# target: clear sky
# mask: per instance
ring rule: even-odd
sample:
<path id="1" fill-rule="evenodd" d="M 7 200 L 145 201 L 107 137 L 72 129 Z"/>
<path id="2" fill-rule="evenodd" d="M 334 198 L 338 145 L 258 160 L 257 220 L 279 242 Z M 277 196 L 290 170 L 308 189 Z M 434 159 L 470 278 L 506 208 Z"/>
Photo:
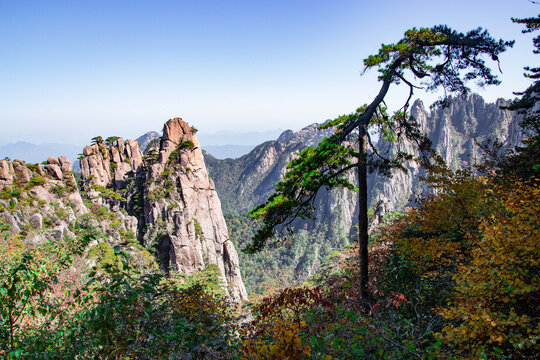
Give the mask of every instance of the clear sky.
<path id="1" fill-rule="evenodd" d="M 114 135 L 133 138 L 151 130 L 161 130 L 163 122 L 178 115 L 205 133 L 227 130 L 240 131 L 264 131 L 278 128 L 295 129 L 345 113 L 372 99 L 378 88 L 375 71 L 361 76 L 363 58 L 377 51 L 381 43 L 397 42 L 407 28 L 445 24 L 464 32 L 482 25 L 495 37 L 517 41 L 516 46 L 501 57 L 502 86 L 477 91 L 489 100 L 513 97 L 512 91 L 523 90 L 530 83 L 521 76 L 524 65 L 537 65 L 538 58 L 532 55 L 531 35 L 521 34 L 522 25 L 511 24 L 510 17 L 536 16 L 540 7 L 527 0 L 437 0 L 374 1 L 320 0 L 174 1 L 53 0 L 31 1 L 0 0 L 0 144 L 22 140 L 36 143 L 51 142 L 78 144 L 87 143 L 91 137 Z M 403 100 L 403 91 L 391 91 L 389 101 L 391 108 Z M 436 98 L 419 94 L 428 105 Z"/>

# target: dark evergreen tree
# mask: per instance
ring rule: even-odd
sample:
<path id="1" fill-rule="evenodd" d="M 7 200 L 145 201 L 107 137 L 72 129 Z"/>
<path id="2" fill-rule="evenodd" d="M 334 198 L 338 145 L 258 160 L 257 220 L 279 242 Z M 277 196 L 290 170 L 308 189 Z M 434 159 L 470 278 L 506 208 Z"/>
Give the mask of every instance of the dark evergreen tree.
<path id="1" fill-rule="evenodd" d="M 536 105 L 540 102 L 540 67 L 524 67 L 525 72 L 524 76 L 533 80 L 533 82 L 525 91 L 515 93 L 519 98 L 510 104 L 507 108 L 524 115 L 520 125 L 530 136 L 524 140 L 525 146 L 521 147 L 517 147 L 515 152 L 502 162 L 501 168 L 503 173 L 514 175 L 527 180 L 539 181 L 540 175 L 540 164 L 538 159 L 540 158 L 540 107 Z M 521 19 L 511 18 L 514 23 L 525 24 L 526 28 L 521 32 L 526 33 L 540 30 L 540 15 L 534 17 Z M 540 54 L 540 34 L 533 38 L 534 54 Z"/>
<path id="2" fill-rule="evenodd" d="M 382 45 L 378 53 L 370 56 L 364 60 L 365 70 L 377 67 L 380 74 L 379 79 L 382 83 L 378 93 L 370 104 L 361 107 L 354 113 L 342 116 L 326 124 L 325 127 L 334 127 L 335 133 L 315 147 L 305 149 L 288 166 L 288 171 L 276 186 L 276 191 L 267 201 L 251 211 L 252 215 L 263 220 L 263 225 L 247 248 L 246 252 L 256 252 L 274 239 L 276 233 L 288 228 L 296 218 L 314 218 L 313 202 L 320 188 L 344 187 L 359 191 L 359 254 L 361 277 L 360 289 L 362 298 L 367 299 L 368 271 L 368 237 L 367 170 L 375 167 L 387 174 L 393 168 L 400 167 L 403 160 L 412 158 L 410 154 L 399 153 L 391 159 L 380 157 L 372 145 L 373 153 L 368 157 L 370 142 L 368 126 L 378 126 L 385 137 L 398 141 L 403 138 L 415 141 L 422 150 L 429 146 L 429 141 L 420 131 L 415 119 L 408 112 L 414 89 L 422 85 L 429 90 L 444 89 L 441 105 L 452 93 L 463 93 L 468 91 L 467 82 L 475 79 L 480 86 L 500 83 L 485 62 L 485 56 L 498 63 L 498 55 L 514 43 L 493 39 L 488 32 L 479 28 L 465 34 L 457 32 L 446 26 L 408 30 L 400 41 L 394 44 Z M 402 108 L 390 116 L 386 112 L 384 100 L 391 85 L 405 84 L 409 89 L 409 95 Z M 357 170 L 359 183 L 357 188 L 345 177 L 346 172 Z M 351 146 L 351 142 L 356 142 L 356 146 Z"/>

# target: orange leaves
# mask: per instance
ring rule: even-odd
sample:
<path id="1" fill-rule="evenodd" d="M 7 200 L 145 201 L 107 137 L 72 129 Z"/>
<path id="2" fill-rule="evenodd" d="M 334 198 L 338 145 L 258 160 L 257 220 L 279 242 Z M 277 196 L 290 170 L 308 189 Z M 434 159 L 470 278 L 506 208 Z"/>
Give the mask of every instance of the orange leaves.
<path id="1" fill-rule="evenodd" d="M 242 359 L 302 359 L 310 356 L 311 349 L 309 345 L 303 343 L 300 334 L 306 326 L 305 322 L 301 320 L 301 315 L 307 310 L 316 306 L 331 306 L 332 304 L 322 298 L 320 289 L 316 288 L 287 288 L 275 296 L 263 299 L 261 303 L 256 307 L 257 317 L 251 324 L 243 329 L 245 339 L 242 343 Z"/>
<path id="2" fill-rule="evenodd" d="M 405 295 L 401 294 L 402 293 L 391 291 L 392 297 L 389 301 L 389 303 L 397 309 L 398 308 L 402 305 L 407 303 L 407 298 L 406 300 Z"/>
<path id="3" fill-rule="evenodd" d="M 470 261 L 461 267 L 455 277 L 457 297 L 453 305 L 441 312 L 442 316 L 454 322 L 444 328 L 443 338 L 449 342 L 466 346 L 466 351 L 472 354 L 496 354 L 496 348 L 515 357 L 521 357 L 539 350 L 539 346 L 534 339 L 540 337 L 540 328 L 534 319 L 540 310 L 540 271 L 539 267 L 540 249 L 540 192 L 536 184 L 525 184 L 515 180 L 505 186 L 493 185 L 492 189 L 499 199 L 500 205 L 490 217 L 483 218 L 479 226 L 482 234 L 471 253 Z"/>
<path id="4" fill-rule="evenodd" d="M 437 313 L 448 322 L 439 335 L 442 344 L 447 344 L 450 353 L 458 358 L 500 358 L 504 355 L 513 358 L 526 358 L 540 351 L 540 326 L 537 320 L 540 308 L 540 190 L 535 182 L 526 183 L 508 177 L 502 182 L 490 177 L 480 177 L 467 170 L 454 171 L 440 163 L 427 169 L 430 176 L 428 181 L 436 193 L 421 203 L 420 207 L 409 211 L 401 218 L 382 229 L 382 235 L 378 241 L 393 245 L 395 251 L 429 287 L 438 289 L 431 296 L 440 297 Z M 396 293 L 385 305 L 398 308 L 406 302 Z M 379 311 L 384 302 L 380 301 L 371 311 Z M 408 294 L 407 285 L 403 284 L 403 292 Z"/>
<path id="5" fill-rule="evenodd" d="M 391 294 L 385 298 L 384 291 L 376 290 L 371 293 L 375 299 L 379 298 L 379 300 L 371 307 L 371 311 L 374 315 L 378 311 L 381 305 L 386 305 L 386 307 L 393 307 L 397 309 L 408 302 L 404 294 L 395 291 L 391 291 Z"/>

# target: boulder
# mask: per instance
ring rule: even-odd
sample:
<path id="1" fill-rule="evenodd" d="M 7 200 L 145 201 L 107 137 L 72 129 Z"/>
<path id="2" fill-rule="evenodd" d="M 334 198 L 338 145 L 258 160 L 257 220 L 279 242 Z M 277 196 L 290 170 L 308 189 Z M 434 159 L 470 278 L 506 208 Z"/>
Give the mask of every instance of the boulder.
<path id="1" fill-rule="evenodd" d="M 35 213 L 37 214 L 33 214 L 30 218 L 29 221 L 31 225 L 34 229 L 42 229 L 43 223 L 43 218 L 41 214 L 39 213 Z"/>
<path id="2" fill-rule="evenodd" d="M 56 179 L 61 180 L 63 179 L 63 174 L 59 164 L 49 164 L 49 163 L 44 166 L 46 173 Z"/>
<path id="3" fill-rule="evenodd" d="M 47 160 L 47 164 L 57 165 L 60 166 L 60 162 L 55 157 L 51 156 L 49 156 Z"/>
<path id="4" fill-rule="evenodd" d="M 89 155 L 93 154 L 93 150 L 92 146 L 88 146 L 88 145 L 84 147 L 83 152 L 83 153 L 85 156 L 89 156 Z"/>
<path id="5" fill-rule="evenodd" d="M 19 227 L 18 222 L 15 217 L 11 214 L 9 212 L 5 211 L 6 212 L 0 213 L 0 219 L 3 219 L 5 223 L 11 226 L 10 228 L 10 232 L 12 235 L 16 235 L 20 232 L 20 228 Z"/>
<path id="6" fill-rule="evenodd" d="M 31 173 L 30 172 L 26 167 L 23 161 L 21 160 L 17 160 L 13 162 L 13 167 L 15 175 L 15 178 L 19 181 L 23 183 L 25 183 L 29 182 Z"/>
<path id="7" fill-rule="evenodd" d="M 59 159 L 59 164 L 60 162 L 62 172 L 65 173 L 70 172 L 72 169 L 72 163 L 68 158 L 64 156 L 60 156 Z"/>
<path id="8" fill-rule="evenodd" d="M 10 182 L 12 181 L 15 174 L 14 171 L 13 166 L 11 162 L 7 160 L 0 160 L 0 180 L 2 180 L 6 182 Z"/>

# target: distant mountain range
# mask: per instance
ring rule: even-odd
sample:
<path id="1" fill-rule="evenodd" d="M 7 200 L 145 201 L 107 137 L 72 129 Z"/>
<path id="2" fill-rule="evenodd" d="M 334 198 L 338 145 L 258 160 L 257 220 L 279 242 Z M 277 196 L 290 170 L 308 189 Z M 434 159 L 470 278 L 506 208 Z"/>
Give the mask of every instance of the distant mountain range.
<path id="1" fill-rule="evenodd" d="M 210 154 L 217 159 L 235 159 L 247 154 L 260 144 L 267 141 L 276 139 L 283 131 L 282 129 L 277 129 L 275 130 L 260 132 L 242 132 L 223 131 L 210 134 L 200 133 L 198 136 L 202 149 Z"/>
<path id="2" fill-rule="evenodd" d="M 202 156 L 212 182 L 197 187 L 203 189 L 215 187 L 226 220 L 230 238 L 240 249 L 250 241 L 257 227 L 246 213 L 251 208 L 265 201 L 285 172 L 287 165 L 296 154 L 307 146 L 314 146 L 329 134 L 331 130 L 318 130 L 318 124 L 312 124 L 296 132 L 279 130 L 264 132 L 197 134 L 204 154 L 198 153 L 200 168 L 204 168 Z M 239 254 L 244 278 L 249 289 L 254 290 L 277 279 L 287 283 L 306 280 L 334 250 L 340 250 L 350 242 L 358 212 L 356 193 L 342 188 L 329 191 L 324 190 L 315 198 L 316 221 L 300 220 L 294 223 L 295 237 L 285 238 L 292 246 L 272 249 L 256 256 Z M 523 137 L 516 114 L 500 108 L 506 103 L 502 100 L 488 105 L 479 95 L 471 94 L 456 98 L 445 108 L 433 106 L 427 109 L 420 100 L 411 105 L 411 113 L 418 122 L 422 131 L 428 135 L 438 153 L 453 168 L 469 165 L 481 156 L 475 142 L 498 139 L 509 146 L 516 146 Z M 415 197 L 425 191 L 425 185 L 418 180 L 424 171 L 415 161 L 404 164 L 408 172 L 396 171 L 390 179 L 374 172 L 368 176 L 369 201 L 373 211 L 373 223 L 380 221 L 384 214 L 412 205 Z M 83 152 L 83 146 L 47 143 L 39 145 L 23 142 L 0 146 L 0 158 L 22 159 L 28 163 L 39 163 L 51 156 L 65 155 L 74 162 L 73 171 L 80 171 L 77 155 Z M 152 185 L 150 197 L 160 204 L 159 214 L 166 210 L 171 220 L 176 209 L 163 201 L 163 197 L 175 192 L 176 186 L 165 192 L 165 184 L 187 184 L 187 180 L 174 177 Z M 381 154 L 403 151 L 415 154 L 415 146 L 406 142 L 399 145 L 379 139 L 375 146 Z M 141 151 L 153 142 L 160 148 L 160 133 L 152 131 L 137 138 Z M 122 171 L 132 160 L 117 159 L 117 172 Z M 109 177 L 112 168 L 110 164 L 96 173 Z M 112 180 L 122 182 L 118 174 L 98 185 L 107 185 Z M 141 188 L 132 190 L 143 194 L 146 181 L 140 181 Z M 99 178 L 87 172 L 91 168 L 89 162 L 86 166 L 88 179 Z M 355 174 L 351 173 L 348 180 L 356 183 Z M 135 142 L 131 140 L 132 148 L 138 150 Z M 220 207 L 217 202 L 212 208 L 217 211 Z M 88 158 L 90 150 L 84 150 Z M 189 203 L 185 209 L 195 206 Z M 111 149 L 111 156 L 117 153 Z M 55 164 L 47 164 L 50 169 Z"/>
<path id="3" fill-rule="evenodd" d="M 28 142 L 18 141 L 20 142 L 11 143 L 4 145 L 0 145 L 0 158 L 21 159 L 28 163 L 39 163 L 45 160 L 50 156 L 57 157 L 64 155 L 73 162 L 77 159 L 77 155 L 82 151 L 83 146 L 70 144 L 49 143 L 45 143 L 37 145 Z"/>
<path id="4" fill-rule="evenodd" d="M 214 158 L 218 159 L 237 158 L 248 153 L 258 145 L 266 141 L 275 139 L 283 132 L 282 128 L 264 132 L 241 132 L 223 131 L 210 134 L 202 133 L 198 134 L 202 149 L 211 154 Z M 34 144 L 29 142 L 21 141 L 0 145 L 0 159 L 6 158 L 23 160 L 28 163 L 40 163 L 46 160 L 49 156 L 58 157 L 64 155 L 74 163 L 74 171 L 80 171 L 77 159 L 78 155 L 82 152 L 84 145 L 53 143 Z M 142 152 L 151 141 L 161 136 L 161 134 L 155 131 L 149 131 L 136 139 L 141 147 Z"/>

